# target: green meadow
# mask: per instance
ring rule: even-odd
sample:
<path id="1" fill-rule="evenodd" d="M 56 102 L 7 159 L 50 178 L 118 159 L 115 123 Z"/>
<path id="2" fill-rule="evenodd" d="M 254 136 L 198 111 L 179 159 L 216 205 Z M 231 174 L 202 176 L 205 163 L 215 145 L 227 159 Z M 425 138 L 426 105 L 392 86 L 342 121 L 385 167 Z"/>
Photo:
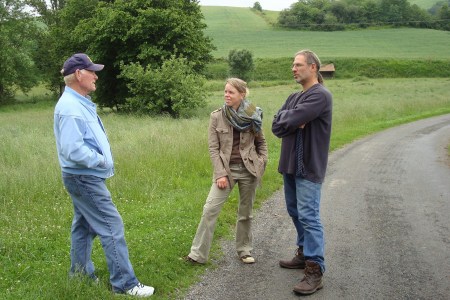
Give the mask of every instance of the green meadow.
<path id="1" fill-rule="evenodd" d="M 177 119 L 123 115 L 104 110 L 100 114 L 107 130 L 115 159 L 116 175 L 107 181 L 114 201 L 123 217 L 131 261 L 139 280 L 156 288 L 156 293 L 151 299 L 182 299 L 186 291 L 206 270 L 216 268 L 221 257 L 220 238 L 233 239 L 233 234 L 238 194 L 234 191 L 219 217 L 210 262 L 204 266 L 190 266 L 180 258 L 188 253 L 211 182 L 211 166 L 208 154 L 207 129 L 210 112 L 221 106 L 223 81 L 209 81 L 207 89 L 210 93 L 206 107 L 198 110 L 193 118 Z M 110 291 L 108 272 L 101 246 L 97 238 L 94 248 L 93 258 L 100 281 L 99 286 L 83 280 L 68 280 L 72 201 L 63 188 L 53 133 L 53 108 L 56 100 L 41 89 L 35 89 L 28 96 L 20 95 L 18 104 L 0 107 L 0 234 L 0 290 L 2 299 L 120 299 L 128 297 L 113 295 Z M 342 32 L 348 39 L 358 44 L 359 50 L 353 48 L 353 44 L 334 38 L 335 43 L 322 44 L 331 33 L 288 32 L 271 29 L 267 26 L 251 27 L 260 21 L 247 14 L 247 9 L 221 8 L 221 14 L 212 7 L 204 7 L 208 30 L 218 48 L 213 55 L 224 58 L 231 48 L 251 48 L 257 58 L 271 58 L 290 57 L 300 48 L 310 48 L 325 56 L 391 58 L 417 59 L 428 55 L 448 61 L 450 45 L 447 32 L 402 29 Z M 436 115 L 450 113 L 450 78 L 392 78 L 370 79 L 356 75 L 355 78 L 326 80 L 326 85 L 334 95 L 333 130 L 330 151 L 339 148 L 357 139 L 392 126 Z M 269 160 L 261 188 L 257 190 L 256 208 L 283 184 L 277 169 L 280 141 L 271 134 L 271 119 L 289 94 L 298 90 L 299 86 L 292 81 L 264 82 L 252 81 L 250 85 L 250 100 L 265 110 L 263 128 L 269 148 Z M 231 28 L 226 24 L 239 19 L 242 25 Z M 379 43 L 364 41 L 366 34 L 378 39 Z M 286 39 L 290 34 L 303 42 Z M 410 41 L 402 34 L 410 34 Z M 291 73 L 288 64 L 285 72 Z M 432 44 L 422 45 L 425 40 Z M 278 45 L 276 41 L 288 43 Z"/>
<path id="2" fill-rule="evenodd" d="M 216 57 L 227 57 L 230 49 L 249 49 L 256 58 L 267 58 L 290 57 L 300 49 L 306 48 L 315 51 L 322 59 L 347 57 L 358 58 L 391 58 L 414 59 L 450 59 L 450 32 L 437 30 L 404 28 L 325 32 L 301 31 L 274 29 L 261 17 L 248 8 L 220 7 L 203 7 L 202 11 L 208 25 L 206 33 L 213 41 L 217 48 L 212 54 Z"/>

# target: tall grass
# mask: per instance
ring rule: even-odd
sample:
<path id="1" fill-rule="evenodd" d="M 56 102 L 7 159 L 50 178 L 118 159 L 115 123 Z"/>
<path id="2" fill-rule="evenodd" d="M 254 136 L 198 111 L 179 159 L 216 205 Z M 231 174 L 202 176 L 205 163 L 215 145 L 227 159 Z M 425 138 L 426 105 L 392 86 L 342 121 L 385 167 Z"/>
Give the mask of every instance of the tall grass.
<path id="1" fill-rule="evenodd" d="M 211 182 L 211 169 L 207 147 L 207 127 L 210 111 L 222 105 L 222 91 L 217 91 L 211 96 L 207 109 L 199 111 L 196 118 L 175 120 L 164 118 L 140 117 L 101 113 L 109 136 L 116 162 L 116 175 L 108 181 L 108 185 L 124 221 L 131 259 L 137 275 L 142 282 L 156 286 L 155 299 L 173 299 L 181 296 L 205 269 L 215 267 L 220 254 L 218 238 L 232 236 L 238 194 L 234 191 L 220 216 L 213 246 L 211 262 L 205 266 L 193 267 L 179 259 L 188 253 Z M 110 299 L 115 297 L 109 292 L 107 268 L 99 241 L 95 244 L 93 256 L 101 282 L 97 287 L 88 282 L 66 279 L 69 265 L 70 229 L 72 214 L 71 202 L 63 187 L 56 154 L 52 129 L 53 117 L 53 103 L 43 106 L 11 110 L 0 107 L 0 179 L 0 288 L 3 299 Z M 449 79 L 417 79 L 367 80 L 332 80 L 325 82 L 334 95 L 332 150 L 355 139 L 390 126 L 437 114 L 450 113 Z M 282 185 L 281 178 L 277 171 L 280 141 L 271 134 L 271 116 L 277 111 L 288 95 L 300 88 L 296 83 L 269 87 L 253 87 L 249 98 L 264 109 L 264 131 L 268 142 L 270 158 L 262 187 L 258 192 L 257 206 Z"/>
<path id="2" fill-rule="evenodd" d="M 450 44 L 449 31 L 404 28 L 327 32 L 301 31 L 274 29 L 261 17 L 248 8 L 224 7 L 217 7 L 207 6 L 201 8 L 205 17 L 205 21 L 208 26 L 205 32 L 213 41 L 217 48 L 212 54 L 218 58 L 226 58 L 231 49 L 249 49 L 256 58 L 266 58 L 291 57 L 297 50 L 307 48 L 316 52 L 321 57 L 385 58 L 422 59 L 450 59 Z"/>

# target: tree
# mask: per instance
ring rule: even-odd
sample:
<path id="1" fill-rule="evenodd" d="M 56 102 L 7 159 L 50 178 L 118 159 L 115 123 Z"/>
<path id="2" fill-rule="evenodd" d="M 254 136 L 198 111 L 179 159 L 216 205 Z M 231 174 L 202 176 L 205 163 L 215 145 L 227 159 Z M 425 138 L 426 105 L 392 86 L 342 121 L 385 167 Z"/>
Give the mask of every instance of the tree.
<path id="1" fill-rule="evenodd" d="M 24 11 L 24 3 L 21 1 L 2 1 L 0 4 L 0 43 L 1 47 L 0 56 L 0 103 L 12 100 L 14 96 L 16 89 L 26 92 L 37 83 L 39 79 L 37 69 L 33 60 L 33 54 L 36 49 L 36 37 L 39 33 L 39 24 Z"/>
<path id="2" fill-rule="evenodd" d="M 228 59 L 230 70 L 230 76 L 237 77 L 245 81 L 251 81 L 252 73 L 254 69 L 253 56 L 249 50 L 245 49 L 239 50 L 234 49 L 229 51 Z"/>
<path id="3" fill-rule="evenodd" d="M 192 64 L 185 58 L 177 58 L 173 56 L 169 59 L 164 61 L 161 67 L 154 69 L 149 66 L 145 68 L 136 62 L 122 67 L 122 71 L 120 76 L 126 79 L 128 89 L 132 95 L 126 99 L 126 110 L 146 114 L 167 114 L 173 117 L 178 117 L 186 115 L 194 109 L 205 105 L 205 99 L 207 95 L 204 91 L 203 86 L 205 81 L 204 77 L 197 74 L 192 70 Z"/>
<path id="4" fill-rule="evenodd" d="M 55 93 L 60 93 L 64 85 L 62 76 L 59 72 L 65 60 L 73 54 L 79 52 L 87 52 L 87 46 L 79 43 L 74 37 L 73 32 L 77 25 L 85 19 L 92 16 L 98 3 L 98 0 L 73 0 L 69 1 L 59 0 L 51 0 L 51 7 L 47 7 L 46 0 L 29 0 L 47 26 L 46 34 L 39 39 L 39 47 L 35 57 L 36 64 L 41 72 L 45 75 L 47 87 Z M 96 58 L 91 55 L 92 59 Z"/>
<path id="5" fill-rule="evenodd" d="M 143 67 L 156 69 L 162 66 L 163 62 L 173 56 L 186 58 L 192 66 L 193 72 L 201 73 L 212 58 L 210 53 L 214 47 L 210 39 L 204 35 L 203 29 L 207 26 L 202 22 L 203 18 L 198 1 L 172 0 L 156 0 L 152 1 L 140 0 L 117 0 L 112 2 L 100 1 L 96 7 L 92 16 L 79 22 L 73 33 L 73 37 L 79 45 L 85 45 L 89 54 L 99 62 L 106 65 L 100 76 L 96 93 L 98 103 L 107 107 L 113 107 L 119 110 L 129 107 L 125 101 L 134 95 L 127 88 L 127 80 L 131 76 L 121 76 L 122 72 L 121 67 L 137 63 Z"/>
<path id="6" fill-rule="evenodd" d="M 327 13 L 330 9 L 331 5 L 330 1 L 326 0 L 301 0 L 291 5 L 290 9 L 282 11 L 279 16 L 278 23 L 283 27 L 302 29 L 308 28 L 310 29 L 321 30 L 326 18 L 325 17 Z"/>
<path id="7" fill-rule="evenodd" d="M 253 6 L 253 10 L 254 9 L 258 11 L 262 12 L 263 9 L 262 8 L 261 4 L 259 2 L 255 2 Z"/>
<path id="8" fill-rule="evenodd" d="M 446 4 L 447 4 L 447 7 L 450 6 L 450 0 L 444 0 L 436 2 L 429 10 L 428 8 L 428 12 L 435 16 L 438 15 L 440 9 Z"/>
<path id="9" fill-rule="evenodd" d="M 438 18 L 440 21 L 440 27 L 445 30 L 450 30 L 450 9 L 448 4 L 443 4 L 441 8 L 439 9 L 438 14 Z"/>
<path id="10" fill-rule="evenodd" d="M 383 21 L 390 23 L 392 23 L 396 26 L 404 25 L 404 23 L 407 19 L 407 14 L 409 13 L 410 3 L 406 0 L 381 0 L 380 5 L 383 18 Z"/>
<path id="11" fill-rule="evenodd" d="M 56 18 L 57 12 L 61 10 L 65 6 L 66 0 L 25 0 L 25 3 L 35 11 L 33 12 L 41 17 L 44 23 L 48 25 L 56 23 Z"/>
<path id="12" fill-rule="evenodd" d="M 339 23 L 337 19 L 333 14 L 329 13 L 327 13 L 324 18 L 323 24 L 321 30 L 326 31 L 344 30 L 344 25 Z"/>
<path id="13" fill-rule="evenodd" d="M 400 26 L 436 28 L 440 28 L 438 22 L 433 22 L 432 16 L 424 10 L 415 5 L 410 5 L 407 0 L 342 0 L 338 1 L 328 0 L 299 0 L 288 9 L 281 12 L 278 19 L 278 26 L 299 29 L 326 30 L 342 30 L 347 28 L 360 27 L 365 27 L 379 24 L 383 25 Z"/>

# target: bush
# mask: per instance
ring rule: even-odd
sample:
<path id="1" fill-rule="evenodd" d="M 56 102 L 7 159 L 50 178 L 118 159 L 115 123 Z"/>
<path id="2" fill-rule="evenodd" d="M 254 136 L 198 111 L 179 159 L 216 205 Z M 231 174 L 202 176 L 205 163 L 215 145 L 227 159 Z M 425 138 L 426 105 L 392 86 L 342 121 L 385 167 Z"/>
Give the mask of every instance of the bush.
<path id="1" fill-rule="evenodd" d="M 126 104 L 125 106 L 127 111 L 153 115 L 160 114 L 167 114 L 173 117 L 185 116 L 194 109 L 205 105 L 205 100 L 207 95 L 204 91 L 203 87 L 206 81 L 204 77 L 195 73 L 191 64 L 184 58 L 177 58 L 173 56 L 164 62 L 160 68 L 152 70 L 150 67 L 145 68 L 136 63 L 121 66 L 122 71 L 120 77 L 125 79 L 128 89 L 133 96 L 126 98 Z"/>
<path id="2" fill-rule="evenodd" d="M 230 69 L 230 76 L 239 78 L 247 82 L 251 80 L 252 74 L 254 67 L 253 59 L 253 55 L 250 51 L 245 49 L 239 50 L 234 49 L 230 51 L 228 57 L 228 61 Z"/>

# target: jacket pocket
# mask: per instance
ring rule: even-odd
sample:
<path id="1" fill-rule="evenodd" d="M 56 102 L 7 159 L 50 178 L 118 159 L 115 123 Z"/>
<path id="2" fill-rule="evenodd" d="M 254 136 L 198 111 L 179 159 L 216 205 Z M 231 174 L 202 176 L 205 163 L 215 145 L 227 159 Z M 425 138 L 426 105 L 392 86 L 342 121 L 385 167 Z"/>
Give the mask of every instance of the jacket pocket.
<path id="1" fill-rule="evenodd" d="M 255 152 L 257 151 L 251 151 L 250 154 L 249 159 L 253 165 L 254 169 L 255 172 L 257 177 L 261 177 L 263 174 L 265 169 L 265 165 L 264 160 Z"/>
<path id="2" fill-rule="evenodd" d="M 227 128 L 222 128 L 218 127 L 217 129 L 216 127 L 216 130 L 218 133 L 225 134 L 229 133 L 229 129 Z"/>

